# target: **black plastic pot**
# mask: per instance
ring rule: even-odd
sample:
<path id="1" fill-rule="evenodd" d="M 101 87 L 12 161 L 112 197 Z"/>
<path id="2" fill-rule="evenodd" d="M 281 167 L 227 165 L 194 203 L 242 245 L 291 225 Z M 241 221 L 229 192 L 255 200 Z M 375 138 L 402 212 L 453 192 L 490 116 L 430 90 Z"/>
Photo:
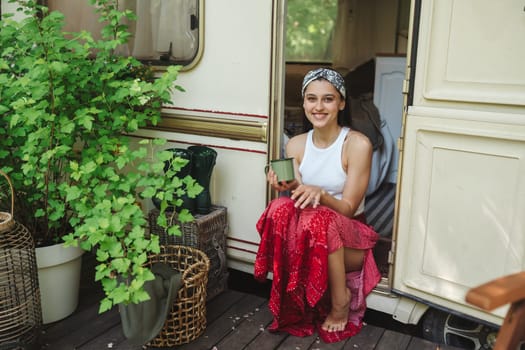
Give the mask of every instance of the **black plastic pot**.
<path id="1" fill-rule="evenodd" d="M 193 162 L 191 172 L 192 177 L 205 189 L 195 198 L 196 207 L 196 212 L 199 214 L 207 214 L 211 211 L 210 181 L 213 170 L 216 160 L 217 152 L 211 148 L 204 146 L 192 146 L 188 147 L 192 154 L 192 160 Z"/>

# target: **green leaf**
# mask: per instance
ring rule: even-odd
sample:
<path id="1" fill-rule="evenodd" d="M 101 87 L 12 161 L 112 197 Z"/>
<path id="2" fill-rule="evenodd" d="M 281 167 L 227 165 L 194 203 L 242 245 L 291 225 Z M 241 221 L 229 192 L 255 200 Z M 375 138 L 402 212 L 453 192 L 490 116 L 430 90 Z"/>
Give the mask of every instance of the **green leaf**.
<path id="1" fill-rule="evenodd" d="M 165 145 L 167 142 L 167 140 L 165 139 L 153 139 L 153 145 L 160 146 Z"/>
<path id="2" fill-rule="evenodd" d="M 95 281 L 102 281 L 104 285 L 104 282 L 111 281 L 111 279 L 107 279 L 108 275 L 109 277 L 111 273 L 111 271 L 106 264 L 98 264 L 96 268 Z"/>
<path id="3" fill-rule="evenodd" d="M 109 222 L 108 218 L 99 218 L 98 224 L 100 228 L 105 229 L 107 229 L 109 226 Z"/>
<path id="4" fill-rule="evenodd" d="M 104 251 L 100 249 L 99 248 L 96 252 L 96 257 L 97 261 L 102 262 L 108 260 L 109 256 L 108 252 Z"/>
<path id="5" fill-rule="evenodd" d="M 123 284 L 120 284 L 119 286 L 109 293 L 109 297 L 113 298 L 113 302 L 117 304 L 120 303 L 128 301 L 130 292 L 128 290 Z"/>
<path id="6" fill-rule="evenodd" d="M 111 263 L 113 268 L 119 273 L 124 273 L 128 270 L 130 266 L 130 262 L 129 259 L 121 258 L 114 258 Z"/>
<path id="7" fill-rule="evenodd" d="M 123 252 L 123 250 L 120 242 L 115 240 L 109 246 L 108 253 L 109 253 L 111 257 L 120 257 L 124 255 Z M 123 270 L 120 271 L 123 272 L 128 268 L 127 267 Z M 119 262 L 116 263 L 119 264 Z M 123 265 L 118 265 L 121 266 Z"/>
<path id="8" fill-rule="evenodd" d="M 70 164 L 69 162 L 71 170 L 76 171 L 79 169 L 78 162 L 74 161 L 70 161 Z"/>
<path id="9" fill-rule="evenodd" d="M 170 235 L 181 236 L 182 234 L 182 233 L 179 226 L 177 225 L 173 225 L 168 228 L 167 233 Z"/>
<path id="10" fill-rule="evenodd" d="M 178 220 L 182 223 L 191 222 L 195 219 L 191 213 L 188 209 L 184 208 L 179 212 L 178 218 L 177 216 Z"/>
<path id="11" fill-rule="evenodd" d="M 124 168 L 128 163 L 128 158 L 125 156 L 120 156 L 116 158 L 115 163 L 116 163 L 119 170 Z"/>
<path id="12" fill-rule="evenodd" d="M 92 172 L 96 170 L 97 166 L 95 162 L 91 161 L 88 161 L 88 162 L 82 165 L 81 167 L 81 171 L 86 174 L 92 173 Z"/>
<path id="13" fill-rule="evenodd" d="M 100 198 L 104 198 L 106 197 L 106 193 L 108 186 L 108 184 L 104 184 L 106 183 L 98 185 L 93 189 L 93 193 L 94 193 L 96 197 Z"/>
<path id="14" fill-rule="evenodd" d="M 141 196 L 144 198 L 151 198 L 155 195 L 156 191 L 157 190 L 153 187 L 148 187 L 142 191 Z"/>
<path id="15" fill-rule="evenodd" d="M 133 227 L 133 228 L 129 234 L 128 235 L 129 238 L 134 240 L 139 239 L 144 237 L 144 230 L 139 227 Z"/>
<path id="16" fill-rule="evenodd" d="M 113 304 L 109 298 L 107 297 L 106 297 L 101 300 L 99 308 L 98 313 L 101 314 L 105 312 L 110 310 L 113 306 Z"/>
<path id="17" fill-rule="evenodd" d="M 77 186 L 71 186 L 66 189 L 67 196 L 66 194 L 66 201 L 68 201 L 68 202 L 79 198 L 82 192 Z"/>
<path id="18" fill-rule="evenodd" d="M 141 289 L 136 291 L 132 294 L 132 302 L 137 304 L 138 303 L 146 301 L 151 299 L 149 295 L 145 290 Z"/>
<path id="19" fill-rule="evenodd" d="M 147 240 L 143 238 L 138 238 L 137 240 L 136 238 L 134 245 L 136 250 L 139 251 L 144 251 L 149 245 L 149 240 Z"/>

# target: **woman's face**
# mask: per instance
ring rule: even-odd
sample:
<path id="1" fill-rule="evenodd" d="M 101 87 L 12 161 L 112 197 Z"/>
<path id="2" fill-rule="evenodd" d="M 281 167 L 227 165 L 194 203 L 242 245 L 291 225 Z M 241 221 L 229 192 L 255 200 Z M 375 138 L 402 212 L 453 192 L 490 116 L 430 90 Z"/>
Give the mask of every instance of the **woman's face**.
<path id="1" fill-rule="evenodd" d="M 329 82 L 323 79 L 313 81 L 306 87 L 304 95 L 303 104 L 306 116 L 313 126 L 319 128 L 333 123 L 337 124 L 337 120 L 338 112 L 344 108 L 345 103 L 337 89 Z"/>

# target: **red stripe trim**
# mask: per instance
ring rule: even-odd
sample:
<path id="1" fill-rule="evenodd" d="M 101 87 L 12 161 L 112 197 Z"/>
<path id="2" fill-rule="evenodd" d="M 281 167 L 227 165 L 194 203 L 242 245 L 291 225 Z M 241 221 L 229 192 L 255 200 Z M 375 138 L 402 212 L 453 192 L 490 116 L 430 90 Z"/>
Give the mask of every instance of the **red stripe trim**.
<path id="1" fill-rule="evenodd" d="M 239 242 L 253 245 L 258 246 L 259 246 L 259 243 L 254 242 L 240 239 L 231 237 L 227 237 L 228 240 L 236 241 Z"/>
<path id="2" fill-rule="evenodd" d="M 245 249 L 232 246 L 227 245 L 227 248 L 235 250 L 242 251 L 248 253 L 250 253 L 256 255 L 257 253 L 257 252 Z"/>

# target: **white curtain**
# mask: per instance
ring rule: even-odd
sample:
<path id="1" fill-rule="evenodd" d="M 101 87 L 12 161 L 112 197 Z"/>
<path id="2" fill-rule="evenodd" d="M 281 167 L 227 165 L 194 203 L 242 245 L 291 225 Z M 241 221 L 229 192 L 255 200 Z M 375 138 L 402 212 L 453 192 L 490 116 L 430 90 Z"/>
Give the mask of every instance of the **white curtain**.
<path id="1" fill-rule="evenodd" d="M 192 58 L 197 48 L 198 29 L 191 29 L 191 16 L 197 16 L 197 0 L 118 0 L 119 8 L 131 10 L 137 14 L 137 21 L 126 22 L 132 35 L 127 47 L 121 47 L 118 51 L 123 54 L 145 59 L 158 59 L 162 55 L 169 54 L 171 44 L 171 59 L 184 60 Z M 98 22 L 98 16 L 87 0 L 48 0 L 49 10 L 60 10 L 66 17 L 65 31 L 75 31 L 86 30 L 91 32 L 95 38 L 100 38 L 100 31 L 104 25 Z"/>
<path id="2" fill-rule="evenodd" d="M 379 53 L 395 53 L 396 24 L 398 0 L 338 0 L 338 14 L 334 30 L 333 51 L 333 66 L 342 71 L 349 71 L 361 64 L 376 56 Z"/>
<path id="3" fill-rule="evenodd" d="M 196 0 L 124 0 L 128 8 L 136 8 L 138 19 L 136 23 L 135 35 L 135 39 L 132 45 L 132 55 L 139 57 L 155 57 L 170 52 L 171 45 L 171 56 L 176 59 L 182 60 L 191 58 L 195 52 L 197 43 L 196 30 L 192 30 L 190 19 L 192 15 L 197 16 L 196 4 Z"/>
<path id="4" fill-rule="evenodd" d="M 94 36 L 96 38 L 100 38 L 99 34 L 104 25 L 98 22 L 99 17 L 92 5 L 86 0 L 48 0 L 48 7 L 50 11 L 56 10 L 62 12 L 65 16 L 65 23 L 64 30 L 71 32 L 78 32 L 82 30 L 90 31 Z"/>

